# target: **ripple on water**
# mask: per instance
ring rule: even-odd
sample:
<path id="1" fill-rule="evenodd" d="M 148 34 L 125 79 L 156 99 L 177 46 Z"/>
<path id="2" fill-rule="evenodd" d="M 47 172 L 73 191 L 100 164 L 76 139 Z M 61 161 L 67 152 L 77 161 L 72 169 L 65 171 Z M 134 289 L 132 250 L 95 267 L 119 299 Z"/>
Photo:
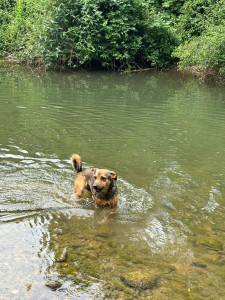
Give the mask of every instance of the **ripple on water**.
<path id="1" fill-rule="evenodd" d="M 215 211 L 215 210 L 219 205 L 220 204 L 216 201 L 219 201 L 220 200 L 222 195 L 220 191 L 217 188 L 213 187 L 212 187 L 211 191 L 209 193 L 209 198 L 207 204 L 201 209 L 207 211 L 209 213 L 211 213 Z M 218 200 L 217 199 L 218 197 Z"/>
<path id="2" fill-rule="evenodd" d="M 1 154 L 3 168 L 1 168 L 2 178 L 0 182 L 0 192 L 1 196 L 0 203 L 0 209 L 14 212 L 27 211 L 28 215 L 33 211 L 38 211 L 41 209 L 48 209 L 52 207 L 62 207 L 66 205 L 70 205 L 72 203 L 73 195 L 72 184 L 68 180 L 69 176 L 65 181 L 65 174 L 72 173 L 72 170 L 65 171 L 66 167 L 66 163 L 55 158 L 37 157 L 32 157 L 17 155 L 10 153 L 5 157 L 5 154 Z M 7 219 L 5 215 L 3 220 Z"/>
<path id="3" fill-rule="evenodd" d="M 118 179 L 119 193 L 119 205 L 122 212 L 135 213 L 133 212 L 140 213 L 146 211 L 147 211 L 153 207 L 154 203 L 152 196 L 143 188 L 138 188 L 121 178 Z"/>

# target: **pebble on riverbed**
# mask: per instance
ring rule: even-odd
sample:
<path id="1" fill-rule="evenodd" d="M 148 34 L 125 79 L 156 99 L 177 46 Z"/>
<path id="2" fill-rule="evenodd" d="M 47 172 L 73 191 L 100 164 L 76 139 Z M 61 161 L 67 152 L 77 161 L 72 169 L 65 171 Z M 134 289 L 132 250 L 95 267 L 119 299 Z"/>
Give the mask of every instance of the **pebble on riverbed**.
<path id="1" fill-rule="evenodd" d="M 150 273 L 138 271 L 133 271 L 135 272 L 132 272 L 120 277 L 122 282 L 129 287 L 136 289 L 143 289 L 141 290 L 151 289 L 157 286 L 158 282 L 160 279 L 162 274 L 156 272 L 152 272 Z"/>
<path id="2" fill-rule="evenodd" d="M 61 287 L 62 285 L 60 282 L 56 281 L 49 281 L 44 284 L 49 288 L 54 291 Z"/>

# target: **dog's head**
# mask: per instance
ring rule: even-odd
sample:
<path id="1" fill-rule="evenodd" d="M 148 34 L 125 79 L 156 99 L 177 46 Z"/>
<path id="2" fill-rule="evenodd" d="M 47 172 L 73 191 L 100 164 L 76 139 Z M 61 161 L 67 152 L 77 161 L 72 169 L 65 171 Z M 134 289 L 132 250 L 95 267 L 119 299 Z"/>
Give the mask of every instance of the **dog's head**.
<path id="1" fill-rule="evenodd" d="M 107 193 L 110 189 L 111 187 L 115 186 L 115 182 L 117 179 L 117 175 L 115 172 L 104 169 L 92 169 L 93 173 L 94 179 L 93 189 L 97 192 Z"/>

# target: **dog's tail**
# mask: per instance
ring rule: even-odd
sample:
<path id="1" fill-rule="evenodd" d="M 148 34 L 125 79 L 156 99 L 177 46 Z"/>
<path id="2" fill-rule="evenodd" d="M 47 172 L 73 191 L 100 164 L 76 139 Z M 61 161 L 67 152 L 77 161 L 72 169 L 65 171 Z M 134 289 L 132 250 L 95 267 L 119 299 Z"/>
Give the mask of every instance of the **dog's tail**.
<path id="1" fill-rule="evenodd" d="M 82 162 L 81 157 L 77 154 L 73 154 L 71 157 L 71 163 L 73 167 L 76 171 L 78 173 L 82 171 Z"/>

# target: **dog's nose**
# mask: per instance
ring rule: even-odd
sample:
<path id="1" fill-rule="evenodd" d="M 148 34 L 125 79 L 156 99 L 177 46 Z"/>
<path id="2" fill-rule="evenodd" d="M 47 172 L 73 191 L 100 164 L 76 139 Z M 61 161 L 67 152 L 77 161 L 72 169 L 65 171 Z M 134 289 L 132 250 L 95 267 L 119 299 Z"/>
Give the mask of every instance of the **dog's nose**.
<path id="1" fill-rule="evenodd" d="M 94 184 L 93 187 L 95 190 L 98 190 L 98 185 L 96 184 Z"/>
<path id="2" fill-rule="evenodd" d="M 93 188 L 96 192 L 100 192 L 102 189 L 102 187 L 101 187 L 96 184 L 95 185 L 94 183 Z"/>

